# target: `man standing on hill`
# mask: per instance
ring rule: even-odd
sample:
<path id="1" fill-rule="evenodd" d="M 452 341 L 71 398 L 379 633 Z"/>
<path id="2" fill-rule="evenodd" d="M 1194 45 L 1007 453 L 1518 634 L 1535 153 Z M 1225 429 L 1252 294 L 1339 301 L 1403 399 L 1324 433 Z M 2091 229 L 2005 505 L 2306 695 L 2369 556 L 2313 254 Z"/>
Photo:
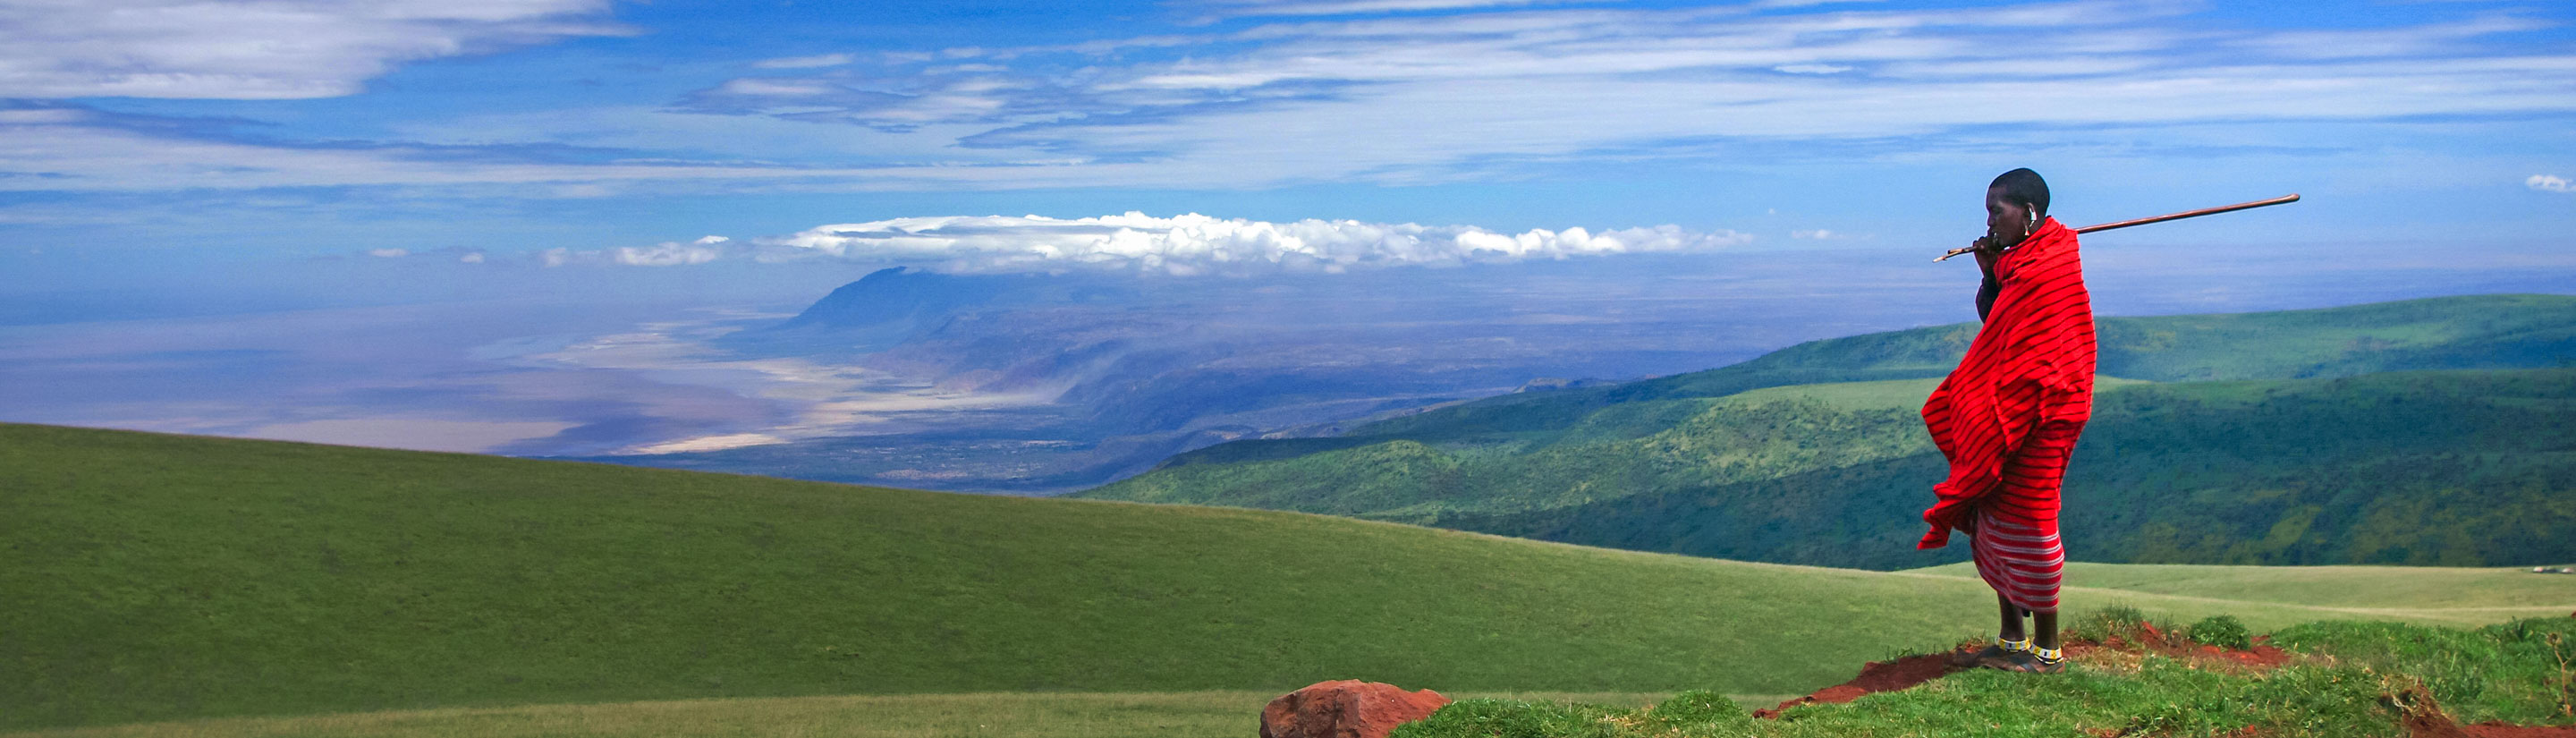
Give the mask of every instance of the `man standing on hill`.
<path id="1" fill-rule="evenodd" d="M 1985 193 L 1989 233 L 1977 241 L 1975 255 L 1985 277 L 1976 301 L 1983 324 L 1961 363 L 1931 396 L 1921 412 L 1931 435 L 1951 466 L 1949 478 L 1934 487 L 1938 501 L 1922 516 L 1931 527 L 1918 549 L 1946 546 L 1952 528 L 1970 534 L 1978 573 L 1997 591 L 2001 622 L 1998 643 L 1973 655 L 1978 665 L 2017 671 L 2052 673 L 2064 670 L 2055 618 L 2064 553 L 2059 534 L 2060 487 L 2067 460 L 2090 413 L 2097 345 L 2088 294 L 2082 280 L 2076 232 L 2047 216 L 2049 194 L 2043 178 L 2025 167 L 1998 176 Z"/>

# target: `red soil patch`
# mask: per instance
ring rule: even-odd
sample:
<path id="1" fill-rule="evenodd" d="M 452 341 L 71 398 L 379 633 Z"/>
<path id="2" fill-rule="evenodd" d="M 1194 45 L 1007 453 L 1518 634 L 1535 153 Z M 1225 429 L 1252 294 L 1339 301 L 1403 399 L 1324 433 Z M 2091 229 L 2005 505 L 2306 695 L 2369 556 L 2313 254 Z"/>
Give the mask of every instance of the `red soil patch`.
<path id="1" fill-rule="evenodd" d="M 1951 665 L 1951 654 L 1924 654 L 1904 657 L 1893 661 L 1867 663 L 1857 677 L 1845 683 L 1822 689 L 1805 696 L 1784 702 L 1773 708 L 1757 710 L 1752 714 L 1759 718 L 1772 719 L 1791 707 L 1808 704 L 1840 704 L 1850 702 L 1868 694 L 1906 689 L 1962 669 Z"/>
<path id="2" fill-rule="evenodd" d="M 2216 646 L 2202 645 L 2187 653 L 2192 659 L 2204 661 L 2221 661 L 2261 669 L 2268 669 L 2286 665 L 2291 659 L 2291 654 L 2277 647 L 2266 645 L 2255 645 L 2249 650 L 2225 650 Z"/>
<path id="3" fill-rule="evenodd" d="M 2116 635 L 2101 643 L 2082 640 L 2071 641 L 2067 648 L 2070 655 L 2078 655 L 2097 648 L 2136 652 L 2152 652 L 2190 661 L 2203 666 L 2214 664 L 2246 667 L 2258 670 L 2267 670 L 2285 665 L 2293 660 L 2293 655 L 2279 647 L 2268 645 L 2269 636 L 2257 636 L 2250 649 L 2232 650 L 2167 636 L 2150 624 L 2141 623 L 2138 643 L 2130 643 Z"/>

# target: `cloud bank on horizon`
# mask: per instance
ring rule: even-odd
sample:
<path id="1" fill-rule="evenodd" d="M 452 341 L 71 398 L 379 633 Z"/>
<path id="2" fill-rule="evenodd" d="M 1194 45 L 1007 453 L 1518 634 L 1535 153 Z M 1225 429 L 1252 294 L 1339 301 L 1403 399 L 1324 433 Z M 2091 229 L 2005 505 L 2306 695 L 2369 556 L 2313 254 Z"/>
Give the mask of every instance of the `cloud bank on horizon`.
<path id="1" fill-rule="evenodd" d="M 1281 273 L 1334 273 L 1381 267 L 1489 264 L 1627 254 L 1707 252 L 1750 243 L 1752 235 L 1728 230 L 1698 233 L 1672 225 L 1593 231 L 1581 227 L 1527 230 L 1513 235 L 1465 225 L 1434 226 L 1311 219 L 1282 223 L 1187 214 L 1166 218 L 1132 212 L 1067 220 L 1034 215 L 916 217 L 819 226 L 796 233 L 737 242 L 714 234 L 693 241 L 595 250 L 548 249 L 533 261 L 549 268 L 571 265 L 677 266 L 704 264 L 726 259 L 778 262 L 834 259 L 867 264 L 915 266 L 948 273 L 1118 272 L 1172 276 L 1253 276 Z M 400 250 L 373 250 L 371 255 L 402 258 Z"/>
<path id="2" fill-rule="evenodd" d="M 1279 223 L 1188 214 L 1166 218 L 1133 213 L 1066 220 L 1040 216 L 922 217 L 822 226 L 794 234 L 761 240 L 772 258 L 808 253 L 870 263 L 917 263 L 952 272 L 1011 272 L 1089 269 L 1190 276 L 1284 271 L 1338 273 L 1355 268 L 1507 262 L 1637 253 L 1708 251 L 1750 242 L 1750 235 L 1729 231 L 1694 233 L 1672 225 L 1591 232 L 1581 227 L 1503 234 L 1471 226 L 1433 226 L 1310 219 Z"/>

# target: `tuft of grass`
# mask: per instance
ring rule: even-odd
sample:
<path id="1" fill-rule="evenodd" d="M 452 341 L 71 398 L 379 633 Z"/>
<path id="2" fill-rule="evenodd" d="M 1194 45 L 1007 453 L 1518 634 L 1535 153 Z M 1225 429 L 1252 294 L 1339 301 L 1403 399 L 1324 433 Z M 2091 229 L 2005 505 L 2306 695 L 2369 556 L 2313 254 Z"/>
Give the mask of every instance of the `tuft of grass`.
<path id="1" fill-rule="evenodd" d="M 2215 615 L 2198 621 L 2189 627 L 2186 636 L 2196 642 L 2228 649 L 2241 650 L 2251 647 L 2251 635 L 2244 624 L 2236 618 L 2226 615 Z"/>
<path id="2" fill-rule="evenodd" d="M 2143 637 L 2145 627 L 2152 624 L 2152 620 L 2135 606 L 2116 604 L 2093 609 L 2081 616 L 2067 620 L 2062 626 L 2064 635 L 2070 638 L 2100 642 L 2107 642 L 2115 637 L 2127 642 L 2136 643 Z"/>
<path id="3" fill-rule="evenodd" d="M 1737 703 L 1726 696 L 1712 691 L 1696 690 L 1678 694 L 1655 705 L 1643 714 L 1647 719 L 1657 724 L 1680 730 L 1687 730 L 1709 725 L 1742 723 L 1751 719 L 1751 715 Z"/>

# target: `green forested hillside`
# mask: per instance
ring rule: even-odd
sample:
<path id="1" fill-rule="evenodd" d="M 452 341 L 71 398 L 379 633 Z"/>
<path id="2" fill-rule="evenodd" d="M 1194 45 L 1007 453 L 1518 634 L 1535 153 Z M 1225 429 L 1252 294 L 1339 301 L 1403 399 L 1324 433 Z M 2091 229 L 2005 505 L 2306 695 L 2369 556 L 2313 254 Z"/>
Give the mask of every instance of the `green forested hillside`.
<path id="1" fill-rule="evenodd" d="M 2576 459 L 2568 426 L 2576 411 L 2571 369 L 2497 369 L 2565 366 L 2576 360 L 2576 297 L 2486 296 L 2259 314 L 2102 319 L 2104 380 L 2068 486 L 2071 552 L 2080 559 L 2217 563 L 2518 563 L 2576 557 Z M 1100 498 L 1267 507 L 1389 519 L 1563 541 L 1756 560 L 1886 568 L 1938 563 L 1910 548 L 1931 484 L 1945 474 L 1914 410 L 1962 350 L 1974 326 L 1948 326 L 1807 343 L 1724 369 L 1621 385 L 1503 397 L 1365 427 L 1344 438 L 1233 442 L 1179 457 L 1155 472 L 1085 493 Z"/>

